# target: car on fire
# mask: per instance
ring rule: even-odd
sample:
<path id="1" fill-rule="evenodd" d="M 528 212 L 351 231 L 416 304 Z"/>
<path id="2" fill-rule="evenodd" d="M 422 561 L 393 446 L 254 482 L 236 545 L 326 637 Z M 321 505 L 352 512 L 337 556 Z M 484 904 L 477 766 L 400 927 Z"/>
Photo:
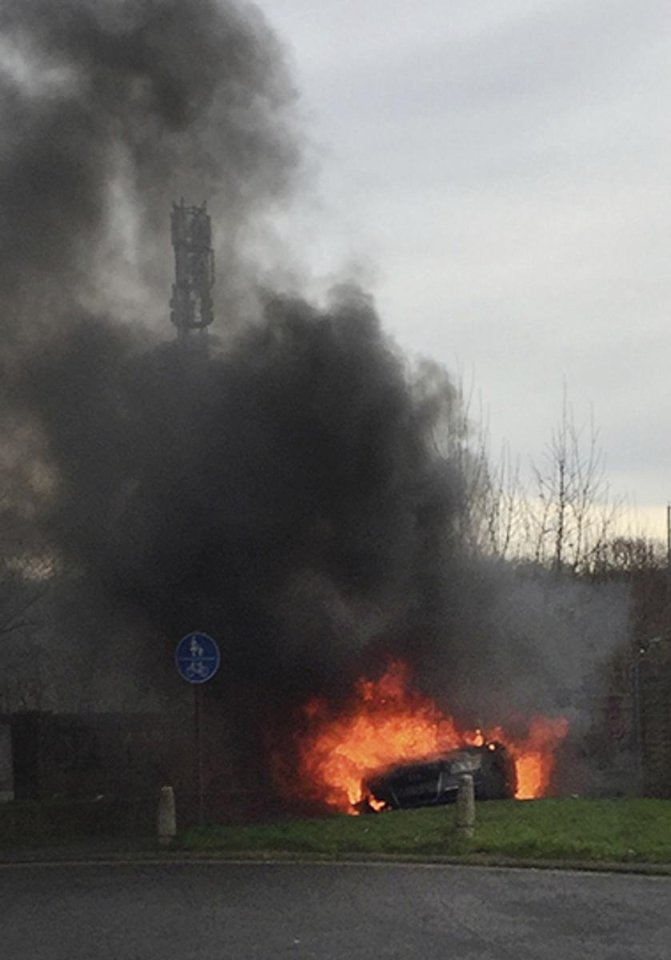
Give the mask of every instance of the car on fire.
<path id="1" fill-rule="evenodd" d="M 475 796 L 478 800 L 510 799 L 515 796 L 517 789 L 517 779 L 515 761 L 502 743 L 491 741 L 479 746 L 466 746 L 430 759 L 396 765 L 379 774 L 375 774 L 364 782 L 364 799 L 361 804 L 361 812 L 371 812 L 446 804 L 456 800 L 459 784 L 459 778 L 465 766 L 473 768 Z"/>

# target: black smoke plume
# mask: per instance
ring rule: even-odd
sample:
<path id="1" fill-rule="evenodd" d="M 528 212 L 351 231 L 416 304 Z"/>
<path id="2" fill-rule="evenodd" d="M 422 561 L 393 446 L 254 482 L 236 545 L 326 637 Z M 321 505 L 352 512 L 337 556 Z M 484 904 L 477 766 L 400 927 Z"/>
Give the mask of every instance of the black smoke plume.
<path id="1" fill-rule="evenodd" d="M 278 44 L 255 7 L 209 0 L 140 0 L 117 2 L 24 0 L 4 5 L 3 122 L 7 131 L 0 168 L 0 282 L 4 352 L 5 525 L 35 552 L 49 552 L 81 589 L 81 600 L 100 622 L 113 616 L 117 625 L 95 642 L 113 644 L 124 630 L 147 638 L 145 668 L 155 676 L 158 655 L 168 661 L 175 640 L 190 628 L 205 628 L 221 640 L 226 667 L 218 688 L 238 684 L 258 697 L 267 713 L 317 692 L 336 692 L 377 655 L 435 646 L 442 636 L 452 549 L 452 520 L 459 508 L 459 481 L 434 444 L 438 405 L 413 395 L 398 353 L 383 333 L 371 302 L 357 290 L 341 288 L 322 311 L 290 296 L 258 295 L 260 319 L 246 323 L 238 294 L 250 284 L 251 269 L 238 254 L 235 241 L 253 217 L 288 194 L 300 173 L 291 109 L 294 96 Z M 171 199 L 208 199 L 224 244 L 218 252 L 220 328 L 239 332 L 212 345 L 209 356 L 182 350 L 151 322 L 167 310 L 171 260 L 167 224 Z"/>

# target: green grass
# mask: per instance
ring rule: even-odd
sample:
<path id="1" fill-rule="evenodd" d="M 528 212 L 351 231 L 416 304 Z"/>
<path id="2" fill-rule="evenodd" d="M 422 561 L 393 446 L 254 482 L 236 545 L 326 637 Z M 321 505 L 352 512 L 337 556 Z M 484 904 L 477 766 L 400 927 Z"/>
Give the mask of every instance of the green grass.
<path id="1" fill-rule="evenodd" d="M 179 838 L 179 848 L 195 852 L 256 853 L 297 853 L 334 857 L 353 854 L 376 855 L 408 855 L 420 857 L 474 855 L 527 859 L 671 863 L 671 801 L 647 799 L 590 800 L 574 799 L 549 799 L 523 802 L 507 801 L 478 804 L 475 834 L 471 841 L 459 837 L 455 831 L 453 806 L 358 817 L 336 816 L 255 826 L 209 826 L 187 830 Z"/>
<path id="2" fill-rule="evenodd" d="M 201 854 L 252 855 L 294 854 L 332 858 L 352 856 L 403 856 L 419 859 L 468 856 L 485 859 L 490 858 L 603 863 L 614 862 L 671 864 L 671 800 L 637 799 L 597 800 L 573 799 L 550 799 L 526 802 L 504 801 L 478 804 L 475 836 L 467 841 L 455 833 L 455 806 L 357 817 L 333 816 L 252 826 L 214 825 L 182 831 L 172 849 Z M 146 849 L 155 847 L 153 811 L 140 803 L 137 810 L 107 802 L 77 802 L 61 800 L 38 803 L 13 803 L 0 806 L 0 849 L 30 848 L 74 845 L 129 848 L 134 839 Z"/>
<path id="3" fill-rule="evenodd" d="M 147 816 L 147 803 L 120 804 L 107 800 L 94 801 L 84 800 L 52 799 L 54 800 L 13 802 L 0 805 L 0 849 L 10 849 L 18 847 L 51 846 L 119 839 L 140 835 L 149 836 L 154 828 L 153 817 Z"/>

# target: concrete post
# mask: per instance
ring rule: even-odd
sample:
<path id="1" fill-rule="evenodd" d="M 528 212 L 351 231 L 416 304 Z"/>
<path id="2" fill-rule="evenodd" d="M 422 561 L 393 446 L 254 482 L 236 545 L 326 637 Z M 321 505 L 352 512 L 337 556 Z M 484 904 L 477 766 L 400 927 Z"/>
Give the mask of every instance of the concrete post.
<path id="1" fill-rule="evenodd" d="M 160 845 L 165 846 L 170 845 L 176 835 L 176 812 L 174 791 L 172 786 L 163 786 L 160 793 L 157 816 L 157 827 L 158 841 Z"/>
<path id="2" fill-rule="evenodd" d="M 461 836 L 469 838 L 473 836 L 475 820 L 475 808 L 474 779 L 472 773 L 464 773 L 459 776 L 459 784 L 456 805 L 456 821 L 457 833 Z"/>

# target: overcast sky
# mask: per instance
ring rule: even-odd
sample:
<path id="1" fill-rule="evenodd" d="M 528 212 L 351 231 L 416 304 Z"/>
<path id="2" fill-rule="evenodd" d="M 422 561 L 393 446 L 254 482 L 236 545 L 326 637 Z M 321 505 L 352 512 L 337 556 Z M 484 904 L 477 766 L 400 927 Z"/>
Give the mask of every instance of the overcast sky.
<path id="1" fill-rule="evenodd" d="M 386 327 L 407 351 L 425 354 L 460 372 L 485 410 L 495 450 L 505 440 L 522 465 L 540 456 L 560 415 L 564 381 L 578 423 L 587 423 L 593 410 L 613 493 L 630 495 L 647 521 L 651 509 L 661 533 L 671 489 L 670 460 L 671 152 L 671 6 L 664 0 L 330 0 L 260 0 L 265 13 L 287 45 L 298 89 L 311 166 L 319 168 L 305 212 L 294 218 L 291 238 L 298 256 L 323 280 L 343 269 L 360 278 L 374 293 Z"/>

